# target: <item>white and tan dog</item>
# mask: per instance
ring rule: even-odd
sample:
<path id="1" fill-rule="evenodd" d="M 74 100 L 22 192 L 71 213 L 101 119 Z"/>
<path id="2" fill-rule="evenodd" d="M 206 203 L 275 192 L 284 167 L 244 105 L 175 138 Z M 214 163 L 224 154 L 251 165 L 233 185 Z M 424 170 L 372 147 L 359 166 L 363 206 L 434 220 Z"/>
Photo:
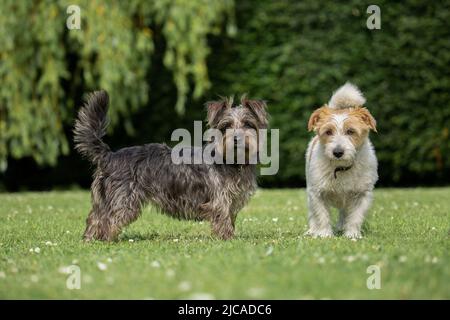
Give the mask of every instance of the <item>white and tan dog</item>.
<path id="1" fill-rule="evenodd" d="M 378 178 L 377 169 L 377 161 L 374 149 L 368 137 L 370 129 L 376 132 L 376 121 L 363 105 L 366 101 L 359 89 L 350 83 L 346 83 L 334 93 L 328 104 L 314 111 L 309 120 L 308 130 L 317 133 L 309 144 L 306 156 L 306 173 L 309 216 L 309 227 L 307 234 L 316 237 L 329 237 L 333 236 L 330 218 L 330 207 L 335 207 L 339 209 L 339 221 L 337 227 L 337 231 L 343 231 L 345 236 L 352 239 L 361 238 L 361 226 L 372 201 L 372 191 Z"/>

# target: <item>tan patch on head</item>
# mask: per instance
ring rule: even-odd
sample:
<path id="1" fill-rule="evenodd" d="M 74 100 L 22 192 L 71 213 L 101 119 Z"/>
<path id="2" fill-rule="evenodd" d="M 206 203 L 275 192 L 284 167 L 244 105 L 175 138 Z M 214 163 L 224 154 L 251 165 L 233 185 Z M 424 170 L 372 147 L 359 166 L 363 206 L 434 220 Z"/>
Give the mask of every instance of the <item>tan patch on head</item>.
<path id="1" fill-rule="evenodd" d="M 317 109 L 312 113 L 308 122 L 308 130 L 311 131 L 317 131 L 329 118 L 332 114 L 332 109 L 328 108 L 326 105 L 322 107 Z"/>
<path id="2" fill-rule="evenodd" d="M 369 131 L 367 126 L 360 118 L 353 116 L 349 116 L 349 118 L 344 121 L 343 131 L 350 139 L 355 147 L 359 147 L 363 143 L 367 136 Z"/>
<path id="3" fill-rule="evenodd" d="M 322 144 L 327 144 L 337 132 L 338 129 L 335 123 L 331 121 L 329 121 L 330 119 L 329 118 L 325 118 L 322 123 L 316 131 Z"/>
<path id="4" fill-rule="evenodd" d="M 359 108 L 354 108 L 350 109 L 349 116 L 351 117 L 355 117 L 361 120 L 363 124 L 364 124 L 368 127 L 367 128 L 377 132 L 376 127 L 376 121 L 368 110 L 367 108 L 361 107 L 357 107 Z"/>
<path id="5" fill-rule="evenodd" d="M 351 109 L 349 110 L 348 117 L 344 122 L 344 133 L 349 136 L 353 144 L 357 147 L 361 145 L 367 137 L 369 130 L 374 130 L 376 133 L 376 122 L 370 113 L 366 108 L 358 107 L 360 108 Z"/>
<path id="6" fill-rule="evenodd" d="M 376 133 L 376 121 L 367 109 L 362 107 L 338 109 L 332 109 L 326 105 L 314 111 L 309 120 L 308 125 L 308 130 L 310 131 L 314 130 L 317 134 L 322 144 L 326 144 L 340 131 L 340 133 L 348 136 L 356 147 L 360 146 L 366 138 L 370 130 L 374 130 Z M 335 120 L 338 115 L 342 115 L 347 118 L 343 122 L 343 128 L 337 128 L 338 124 Z"/>
<path id="7" fill-rule="evenodd" d="M 330 108 L 326 105 L 323 106 L 314 111 L 309 120 L 308 125 L 308 130 L 310 131 L 314 130 L 319 137 L 322 144 L 327 144 L 338 131 L 335 121 L 331 121 L 334 115 L 346 113 L 341 109 L 334 109 Z"/>
<path id="8" fill-rule="evenodd" d="M 311 130 L 317 131 L 335 115 L 344 114 L 348 114 L 349 118 L 354 117 L 358 118 L 364 124 L 370 129 L 377 132 L 376 127 L 376 121 L 367 109 L 363 107 L 354 108 L 336 109 L 329 108 L 326 104 L 324 106 L 315 110 L 310 117 L 308 124 L 308 131 L 313 131 Z"/>

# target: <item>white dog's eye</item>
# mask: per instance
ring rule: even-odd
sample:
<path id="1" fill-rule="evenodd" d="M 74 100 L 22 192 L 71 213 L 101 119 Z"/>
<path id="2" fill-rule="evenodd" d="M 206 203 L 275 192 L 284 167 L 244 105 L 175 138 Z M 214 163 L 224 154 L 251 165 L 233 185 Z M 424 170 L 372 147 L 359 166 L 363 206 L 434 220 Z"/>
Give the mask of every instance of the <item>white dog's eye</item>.
<path id="1" fill-rule="evenodd" d="M 328 130 L 324 133 L 329 136 L 331 136 L 333 133 L 333 131 L 329 129 L 330 130 Z"/>
<path id="2" fill-rule="evenodd" d="M 351 135 L 355 134 L 355 130 L 351 129 L 348 129 L 346 132 L 347 135 Z"/>

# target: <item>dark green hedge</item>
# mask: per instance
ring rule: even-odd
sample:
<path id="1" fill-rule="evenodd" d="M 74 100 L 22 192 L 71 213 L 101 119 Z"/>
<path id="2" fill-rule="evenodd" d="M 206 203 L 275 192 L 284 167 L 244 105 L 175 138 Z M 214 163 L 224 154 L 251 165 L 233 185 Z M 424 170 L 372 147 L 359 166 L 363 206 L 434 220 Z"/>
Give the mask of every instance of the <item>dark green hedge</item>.
<path id="1" fill-rule="evenodd" d="M 272 118 L 272 127 L 281 129 L 281 167 L 278 176 L 262 178 L 265 185 L 298 185 L 304 183 L 304 155 L 310 135 L 305 127 L 311 112 L 328 100 L 333 90 L 348 80 L 358 85 L 364 93 L 368 101 L 367 106 L 378 121 L 378 134 L 371 135 L 380 163 L 381 184 L 433 184 L 450 182 L 450 141 L 449 137 L 450 117 L 450 32 L 447 24 L 450 19 L 450 2 L 405 1 L 399 2 L 378 1 L 381 11 L 381 30 L 370 30 L 366 29 L 367 9 L 371 2 L 354 1 L 343 3 L 332 1 L 237 1 L 238 37 L 215 43 L 214 54 L 210 59 L 210 73 L 215 93 L 249 92 L 251 96 L 263 97 L 269 101 Z"/>
<path id="2" fill-rule="evenodd" d="M 376 1 L 381 10 L 381 30 L 366 29 L 367 8 L 372 2 L 351 1 L 344 2 L 307 0 L 301 1 L 235 0 L 237 32 L 225 32 L 233 23 L 233 15 L 218 14 L 226 18 L 221 28 L 208 35 L 209 55 L 207 59 L 209 84 L 199 99 L 192 99 L 192 90 L 186 93 L 186 112 L 183 116 L 176 113 L 174 107 L 179 99 L 172 70 L 164 63 L 168 46 L 167 36 L 162 25 L 145 25 L 152 30 L 153 52 L 143 81 L 150 89 L 147 94 L 148 102 L 126 116 L 116 117 L 117 126 L 107 140 L 113 148 L 134 144 L 157 141 L 169 141 L 172 130 L 179 127 L 192 128 L 192 120 L 204 117 L 203 102 L 224 95 L 245 93 L 268 100 L 272 127 L 280 129 L 280 171 L 277 176 L 262 177 L 263 186 L 304 186 L 304 153 L 311 135 L 305 126 L 312 111 L 327 101 L 334 90 L 347 81 L 357 84 L 365 94 L 368 107 L 378 122 L 378 134 L 371 135 L 380 161 L 380 185 L 430 185 L 450 183 L 450 141 L 449 137 L 450 117 L 450 28 L 450 3 L 446 1 Z M 59 185 L 77 184 L 87 187 L 91 179 L 89 164 L 81 159 L 72 149 L 71 136 L 71 118 L 64 124 L 64 133 L 69 143 L 70 154 L 58 157 L 57 167 L 39 167 L 31 157 L 8 157 L 8 170 L 0 178 L 0 190 L 4 186 L 9 190 L 50 188 Z M 73 66 L 80 66 L 80 58 L 68 56 L 68 78 L 60 89 L 78 105 L 84 92 L 102 86 L 101 82 L 89 86 L 79 80 Z M 126 90 L 114 90 L 116 95 L 134 96 L 139 86 L 135 84 Z M 112 111 L 122 107 L 130 111 L 130 106 L 115 98 L 112 102 Z M 194 88 L 199 79 L 191 75 L 188 79 L 190 88 Z M 131 122 L 134 128 L 134 136 L 130 136 L 130 130 L 125 130 Z M 74 117 L 76 111 L 69 108 L 68 117 Z M 123 73 L 112 65 L 110 72 Z M 134 52 L 133 45 L 126 51 Z"/>

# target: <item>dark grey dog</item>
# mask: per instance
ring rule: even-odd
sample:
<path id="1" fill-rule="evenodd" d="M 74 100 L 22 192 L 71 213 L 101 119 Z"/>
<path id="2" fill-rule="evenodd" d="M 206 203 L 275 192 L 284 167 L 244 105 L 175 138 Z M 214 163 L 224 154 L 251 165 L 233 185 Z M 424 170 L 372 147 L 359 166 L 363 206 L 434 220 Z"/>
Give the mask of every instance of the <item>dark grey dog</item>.
<path id="1" fill-rule="evenodd" d="M 256 165 L 245 162 L 241 165 L 235 164 L 174 164 L 171 157 L 172 149 L 164 144 L 150 144 L 124 148 L 114 152 L 102 141 L 107 125 L 108 94 L 103 90 L 90 94 L 75 123 L 74 134 L 76 149 L 96 166 L 93 182 L 91 188 L 92 208 L 87 219 L 87 225 L 84 235 L 85 240 L 96 239 L 110 241 L 117 239 L 123 227 L 136 220 L 140 214 L 142 208 L 147 202 L 151 202 L 164 213 L 179 219 L 207 220 L 211 222 L 213 233 L 222 239 L 228 239 L 234 236 L 234 226 L 237 213 L 248 201 L 256 188 Z M 207 120 L 209 126 L 227 132 L 220 143 L 216 141 L 218 153 L 225 156 L 229 141 L 235 139 L 228 129 L 238 129 L 249 132 L 245 140 L 246 153 L 258 151 L 258 134 L 250 133 L 266 127 L 268 123 L 265 102 L 258 100 L 249 100 L 243 97 L 239 106 L 233 106 L 232 99 L 207 103 Z"/>

